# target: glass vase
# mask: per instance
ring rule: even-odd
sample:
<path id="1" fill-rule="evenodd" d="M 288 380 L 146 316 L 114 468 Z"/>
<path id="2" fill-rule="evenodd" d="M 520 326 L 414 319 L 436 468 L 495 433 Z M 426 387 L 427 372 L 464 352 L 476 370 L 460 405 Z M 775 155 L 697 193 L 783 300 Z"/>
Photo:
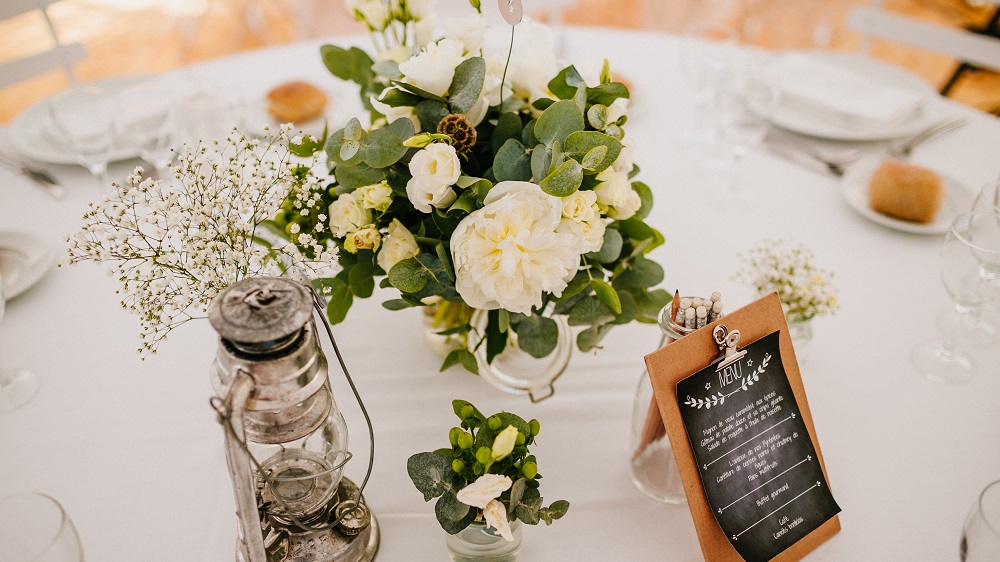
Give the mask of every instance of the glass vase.
<path id="1" fill-rule="evenodd" d="M 544 357 L 536 358 L 520 348 L 518 344 L 518 334 L 512 329 L 508 330 L 508 340 L 505 349 L 488 363 L 486 343 L 480 341 L 485 336 L 488 319 L 488 310 L 474 310 L 471 323 L 473 330 L 467 338 L 469 349 L 475 354 L 478 364 L 480 376 L 493 386 L 505 392 L 516 394 L 527 394 L 533 402 L 539 402 L 554 395 L 554 381 L 567 369 L 573 348 L 573 337 L 565 315 L 553 315 L 552 319 L 556 324 L 558 332 L 557 342 L 553 351 Z"/>
<path id="2" fill-rule="evenodd" d="M 432 350 L 443 359 L 452 351 L 466 346 L 466 334 L 441 334 L 469 322 L 473 309 L 464 303 L 458 303 L 439 299 L 435 303 L 422 307 L 425 339 Z"/>
<path id="3" fill-rule="evenodd" d="M 486 526 L 484 522 L 474 522 L 458 533 L 453 535 L 447 535 L 446 542 L 450 557 L 453 562 L 515 562 L 518 557 L 522 540 L 520 521 L 516 520 L 510 523 L 513 541 L 508 541 L 501 536 L 492 528 Z"/>
<path id="4" fill-rule="evenodd" d="M 788 321 L 789 332 L 793 345 L 797 362 L 801 365 L 807 362 L 810 354 L 810 350 L 813 337 L 813 330 L 812 319 Z"/>

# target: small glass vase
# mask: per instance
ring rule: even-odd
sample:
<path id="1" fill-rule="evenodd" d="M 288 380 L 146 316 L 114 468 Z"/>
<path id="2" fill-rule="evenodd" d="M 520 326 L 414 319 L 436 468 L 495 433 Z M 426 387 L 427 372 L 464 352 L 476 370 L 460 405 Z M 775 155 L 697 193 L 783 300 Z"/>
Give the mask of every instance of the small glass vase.
<path id="1" fill-rule="evenodd" d="M 471 323 L 474 331 L 468 335 L 468 348 L 474 352 L 478 363 L 480 376 L 493 386 L 505 392 L 516 394 L 527 394 L 533 402 L 539 402 L 554 395 L 554 382 L 566 369 L 572 354 L 573 344 L 573 337 L 565 315 L 552 315 L 558 330 L 557 342 L 554 350 L 543 358 L 536 358 L 521 349 L 518 345 L 518 334 L 512 329 L 508 330 L 508 340 L 506 349 L 487 363 L 487 351 L 485 342 L 479 343 L 484 336 L 488 319 L 488 310 L 474 310 Z"/>
<path id="2" fill-rule="evenodd" d="M 492 528 L 486 526 L 484 522 L 474 522 L 458 533 L 453 535 L 447 535 L 446 542 L 450 557 L 453 562 L 516 562 L 520 551 L 522 539 L 520 521 L 516 520 L 510 523 L 513 541 L 508 541 L 501 536 Z"/>
<path id="3" fill-rule="evenodd" d="M 809 357 L 811 345 L 813 338 L 813 331 L 812 318 L 805 320 L 788 321 L 789 333 L 792 341 L 796 359 L 799 365 L 806 363 Z"/>
<path id="4" fill-rule="evenodd" d="M 452 351 L 466 346 L 466 334 L 448 334 L 442 335 L 441 333 L 468 323 L 474 309 L 463 303 L 457 303 L 441 299 L 434 303 L 422 307 L 425 339 L 432 350 L 443 359 Z"/>

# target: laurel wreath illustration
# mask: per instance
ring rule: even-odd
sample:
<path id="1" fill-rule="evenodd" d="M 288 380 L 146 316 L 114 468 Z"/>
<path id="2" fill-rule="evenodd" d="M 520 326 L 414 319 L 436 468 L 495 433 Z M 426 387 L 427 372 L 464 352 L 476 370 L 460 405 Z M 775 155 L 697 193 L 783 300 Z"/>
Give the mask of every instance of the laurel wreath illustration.
<path id="1" fill-rule="evenodd" d="M 693 399 L 688 395 L 683 404 L 699 409 L 703 408 L 708 409 L 714 406 L 723 404 L 728 397 L 742 390 L 744 391 L 757 382 L 768 366 L 771 356 L 770 354 L 765 354 L 764 358 L 754 371 L 743 378 L 739 388 L 725 395 L 719 392 L 704 398 Z"/>

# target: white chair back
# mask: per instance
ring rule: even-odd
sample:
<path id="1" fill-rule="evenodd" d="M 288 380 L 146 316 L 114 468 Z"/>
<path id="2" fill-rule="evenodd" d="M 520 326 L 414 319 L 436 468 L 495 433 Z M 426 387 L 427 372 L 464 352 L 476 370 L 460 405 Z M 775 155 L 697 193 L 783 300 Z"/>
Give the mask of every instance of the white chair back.
<path id="1" fill-rule="evenodd" d="M 40 11 L 55 45 L 50 50 L 24 57 L 0 64 L 0 88 L 14 84 L 36 75 L 60 68 L 64 69 L 71 81 L 75 81 L 72 65 L 85 57 L 85 50 L 80 43 L 62 44 L 47 12 L 47 7 L 59 0 L 4 0 L 0 5 L 0 20 L 6 20 L 36 10 Z"/>

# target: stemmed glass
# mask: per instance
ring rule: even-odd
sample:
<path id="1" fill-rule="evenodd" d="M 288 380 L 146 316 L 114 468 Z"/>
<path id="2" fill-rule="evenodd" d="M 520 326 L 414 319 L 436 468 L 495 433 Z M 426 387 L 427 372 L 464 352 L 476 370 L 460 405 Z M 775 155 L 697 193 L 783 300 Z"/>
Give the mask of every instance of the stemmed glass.
<path id="1" fill-rule="evenodd" d="M 0 527 L 0 551 L 6 560 L 14 562 L 28 561 L 47 562 L 80 562 L 84 560 L 82 547 L 75 527 L 59 503 L 51 497 L 42 494 L 26 493 L 10 496 L 0 499 L 0 519 L 3 523 Z"/>
<path id="2" fill-rule="evenodd" d="M 982 211 L 992 209 L 1000 218 L 1000 179 L 988 183 L 983 187 L 974 202 L 972 211 Z M 994 292 L 1000 295 L 1000 279 L 995 278 L 990 280 Z M 987 306 L 995 308 L 1000 304 L 1000 297 Z M 994 326 L 985 325 L 991 328 L 994 336 L 1000 331 Z"/>
<path id="3" fill-rule="evenodd" d="M 924 343 L 914 348 L 911 358 L 914 365 L 920 373 L 935 381 L 949 383 L 965 382 L 974 376 L 977 369 L 971 358 L 956 347 L 958 329 L 963 321 L 963 315 L 982 308 L 996 296 L 987 280 L 996 278 L 1000 273 L 1000 221 L 997 213 L 991 210 L 961 214 L 953 222 L 945 238 L 941 254 L 941 275 L 946 289 L 955 304 L 955 310 L 943 321 L 944 341 Z"/>
<path id="4" fill-rule="evenodd" d="M 985 488 L 971 508 L 964 524 L 960 544 L 960 561 L 965 562 L 984 562 L 997 560 L 1000 555 L 1000 480 L 990 484 Z"/>
<path id="5" fill-rule="evenodd" d="M 103 89 L 95 87 L 73 87 L 50 98 L 48 102 L 49 115 L 59 137 L 58 142 L 74 155 L 77 162 L 89 170 L 97 179 L 103 190 L 110 185 L 108 178 L 108 165 L 116 142 L 114 111 L 111 98 Z"/>
<path id="6" fill-rule="evenodd" d="M 735 50 L 736 34 L 730 27 L 714 22 L 699 22 L 685 28 L 682 36 L 679 62 L 682 75 L 694 91 L 696 122 L 693 134 L 696 141 L 712 141 L 716 132 L 716 128 L 711 118 L 715 115 L 714 107 L 717 101 L 717 94 L 730 68 L 730 60 Z"/>
<path id="7" fill-rule="evenodd" d="M 13 410 L 29 402 L 38 390 L 39 384 L 37 377 L 33 372 L 23 369 L 4 368 L 0 367 L 0 413 Z M 0 278 L 0 320 L 2 320 L 5 310 L 5 301 L 2 278 Z"/>
<path id="8" fill-rule="evenodd" d="M 178 139 L 177 97 L 174 90 L 161 82 L 145 82 L 129 88 L 121 92 L 116 98 L 118 127 L 123 137 L 138 149 L 142 158 L 154 166 L 160 179 L 166 179 L 168 172 L 167 168 L 175 156 L 174 149 Z"/>

